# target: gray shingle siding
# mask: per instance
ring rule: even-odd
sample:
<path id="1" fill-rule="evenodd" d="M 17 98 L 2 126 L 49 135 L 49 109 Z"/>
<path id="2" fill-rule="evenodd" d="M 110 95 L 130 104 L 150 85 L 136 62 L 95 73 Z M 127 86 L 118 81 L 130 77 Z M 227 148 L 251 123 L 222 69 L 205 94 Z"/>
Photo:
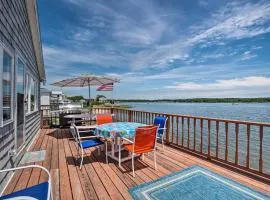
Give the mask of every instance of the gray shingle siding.
<path id="1" fill-rule="evenodd" d="M 26 62 L 27 69 L 30 70 L 37 80 L 39 80 L 39 75 L 34 50 L 29 21 L 28 18 L 27 9 L 25 0 L 0 0 L 0 42 L 10 51 L 15 55 L 17 51 L 23 58 Z M 0 169 L 9 168 L 13 163 L 17 164 L 21 158 L 24 151 L 15 159 L 11 159 L 8 155 L 9 150 L 14 149 L 15 145 L 14 122 L 13 122 L 0 128 Z M 38 111 L 25 116 L 25 145 L 30 144 L 32 138 L 39 132 L 40 124 L 40 112 Z M 0 191 L 1 191 L 8 179 L 8 175 L 4 174 L 0 174 Z M 39 108 L 39 96 L 40 92 L 38 92 L 38 110 Z M 14 102 L 13 111 L 15 111 L 15 99 Z M 15 94 L 15 89 L 13 90 L 14 94 Z"/>

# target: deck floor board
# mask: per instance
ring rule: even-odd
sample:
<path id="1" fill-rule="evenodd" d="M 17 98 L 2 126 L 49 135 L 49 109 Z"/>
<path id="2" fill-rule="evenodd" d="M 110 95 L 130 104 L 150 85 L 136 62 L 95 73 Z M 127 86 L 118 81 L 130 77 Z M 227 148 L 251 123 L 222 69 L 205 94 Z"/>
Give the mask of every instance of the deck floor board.
<path id="1" fill-rule="evenodd" d="M 145 155 L 145 159 L 139 158 L 135 159 L 135 170 L 136 178 L 132 176 L 131 161 L 123 162 L 120 168 L 117 163 L 109 159 L 109 164 L 106 164 L 104 152 L 99 155 L 96 148 L 87 149 L 82 169 L 79 168 L 79 159 L 76 159 L 78 154 L 75 142 L 67 129 L 43 129 L 32 145 L 29 151 L 46 150 L 46 154 L 45 161 L 36 163 L 45 167 L 50 171 L 53 182 L 52 186 L 54 199 L 62 199 L 66 200 L 73 199 L 131 199 L 128 189 L 140 184 L 154 180 L 165 175 L 185 168 L 194 165 L 199 165 L 257 190 L 270 194 L 270 186 L 267 184 L 230 170 L 176 149 L 166 146 L 163 152 L 160 143 L 157 153 L 157 172 L 154 168 L 153 159 L 153 154 Z M 15 174 L 6 189 L 5 194 L 13 192 L 46 180 L 46 175 L 38 170 L 22 170 Z"/>
<path id="2" fill-rule="evenodd" d="M 32 173 L 33 169 L 26 169 L 18 171 L 18 173 L 15 173 L 11 181 L 12 185 L 11 183 L 7 188 L 5 192 L 8 193 L 9 193 L 20 190 L 26 187 L 28 183 Z M 42 130 L 39 136 L 40 137 L 37 137 L 32 145 L 32 147 L 30 147 L 30 151 L 35 151 L 39 149 L 40 149 L 41 145 L 43 141 L 44 135 L 46 134 L 46 130 L 43 131 Z"/>

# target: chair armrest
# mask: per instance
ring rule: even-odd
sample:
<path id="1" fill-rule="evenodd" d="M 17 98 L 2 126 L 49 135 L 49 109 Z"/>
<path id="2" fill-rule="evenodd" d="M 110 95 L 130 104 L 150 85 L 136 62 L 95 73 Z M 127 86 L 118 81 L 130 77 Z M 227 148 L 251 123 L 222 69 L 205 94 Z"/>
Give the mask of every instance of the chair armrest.
<path id="1" fill-rule="evenodd" d="M 74 121 L 76 123 L 83 122 L 83 120 L 78 120 L 72 121 L 74 120 L 69 120 L 68 122 L 67 120 L 67 124 L 72 124 Z"/>
<path id="2" fill-rule="evenodd" d="M 48 170 L 44 167 L 39 165 L 28 165 L 26 166 L 15 167 L 13 168 L 0 170 L 0 173 L 5 172 L 13 171 L 29 168 L 39 168 L 45 171 L 48 175 L 49 177 L 50 175 L 50 174 Z"/>
<path id="3" fill-rule="evenodd" d="M 89 133 L 94 132 L 94 130 L 80 130 L 79 133 Z"/>
<path id="4" fill-rule="evenodd" d="M 52 184 L 50 172 L 44 167 L 39 165 L 28 165 L 26 166 L 15 167 L 13 168 L 0 170 L 0 173 L 13 171 L 25 169 L 30 168 L 38 168 L 46 172 L 48 176 L 48 200 L 49 200 L 51 196 L 52 199 L 51 192 L 51 186 Z"/>
<path id="5" fill-rule="evenodd" d="M 84 137 L 80 137 L 80 139 L 88 139 L 95 138 L 99 138 L 99 136 L 86 136 Z"/>
<path id="6" fill-rule="evenodd" d="M 87 126 L 89 125 L 85 126 L 76 126 L 79 130 L 92 129 L 96 129 L 96 126 L 98 125 L 93 125 Z"/>
<path id="7" fill-rule="evenodd" d="M 122 139 L 128 142 L 133 144 L 134 142 L 128 139 L 123 137 Z"/>

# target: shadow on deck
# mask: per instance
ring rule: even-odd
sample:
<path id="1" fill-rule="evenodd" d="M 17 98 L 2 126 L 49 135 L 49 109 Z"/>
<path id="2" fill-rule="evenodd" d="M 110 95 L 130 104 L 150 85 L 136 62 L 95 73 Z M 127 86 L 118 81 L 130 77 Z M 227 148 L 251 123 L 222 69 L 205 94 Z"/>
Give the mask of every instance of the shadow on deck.
<path id="1" fill-rule="evenodd" d="M 104 152 L 99 157 L 96 148 L 86 151 L 87 155 L 85 158 L 84 164 L 81 170 L 79 168 L 79 160 L 76 159 L 77 153 L 75 143 L 68 129 L 42 129 L 29 151 L 46 150 L 46 158 L 44 162 L 35 163 L 43 166 L 50 170 L 53 180 L 53 191 L 54 199 L 65 199 L 63 200 L 73 199 L 131 199 L 128 189 L 140 184 L 154 180 L 165 175 L 193 165 L 199 165 L 257 190 L 270 194 L 270 188 L 267 184 L 214 164 L 170 147 L 166 146 L 164 153 L 160 144 L 158 144 L 157 158 L 158 170 L 154 170 L 152 154 L 145 156 L 145 160 L 137 159 L 135 162 L 135 169 L 136 177 L 134 178 L 131 171 L 131 162 L 127 161 L 120 168 L 117 163 L 109 159 L 109 164 L 106 164 Z M 15 174 L 7 188 L 5 193 L 10 193 L 36 184 L 47 180 L 47 176 L 37 169 L 30 170 L 28 169 Z"/>

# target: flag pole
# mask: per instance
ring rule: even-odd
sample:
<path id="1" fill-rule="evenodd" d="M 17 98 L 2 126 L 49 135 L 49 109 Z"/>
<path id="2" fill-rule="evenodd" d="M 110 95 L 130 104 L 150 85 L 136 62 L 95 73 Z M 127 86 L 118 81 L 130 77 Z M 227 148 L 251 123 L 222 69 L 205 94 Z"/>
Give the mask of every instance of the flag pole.
<path id="1" fill-rule="evenodd" d="M 114 86 L 112 89 L 112 103 L 114 106 Z"/>
<path id="2" fill-rule="evenodd" d="M 90 115 L 92 113 L 92 109 L 90 104 L 91 102 L 91 94 L 90 81 L 88 77 L 88 90 L 89 100 L 88 101 L 89 111 Z"/>

